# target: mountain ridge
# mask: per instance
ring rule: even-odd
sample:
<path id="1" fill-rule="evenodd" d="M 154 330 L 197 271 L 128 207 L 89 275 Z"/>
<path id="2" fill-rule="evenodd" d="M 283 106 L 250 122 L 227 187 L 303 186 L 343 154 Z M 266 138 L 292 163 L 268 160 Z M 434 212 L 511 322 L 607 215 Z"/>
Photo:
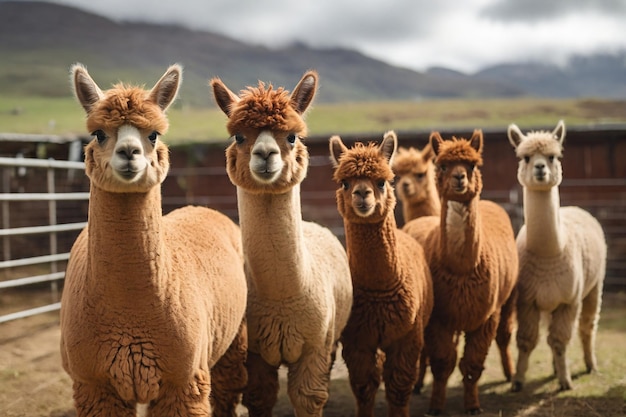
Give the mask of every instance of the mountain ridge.
<path id="1" fill-rule="evenodd" d="M 439 67 L 420 72 L 391 65 L 369 57 L 355 50 L 343 48 L 313 48 L 299 41 L 278 49 L 247 44 L 213 32 L 195 30 L 176 25 L 167 25 L 133 21 L 117 21 L 73 7 L 37 1 L 0 1 L 0 67 L 0 91 L 10 94 L 61 96 L 71 94 L 68 85 L 68 69 L 75 61 L 85 64 L 99 84 L 105 87 L 121 79 L 137 82 L 148 82 L 159 77 L 168 65 L 177 62 L 184 66 L 183 101 L 191 105 L 213 105 L 207 84 L 210 77 L 221 77 L 234 91 L 257 83 L 259 79 L 292 88 L 307 69 L 316 69 L 320 74 L 321 84 L 318 100 L 325 102 L 399 100 L 417 100 L 427 98 L 456 98 L 513 97 L 527 95 L 566 97 L 587 96 L 609 98 L 626 98 L 626 51 L 611 55 L 572 58 L 564 68 L 536 63 L 514 64 L 504 63 L 486 68 L 472 74 Z"/>

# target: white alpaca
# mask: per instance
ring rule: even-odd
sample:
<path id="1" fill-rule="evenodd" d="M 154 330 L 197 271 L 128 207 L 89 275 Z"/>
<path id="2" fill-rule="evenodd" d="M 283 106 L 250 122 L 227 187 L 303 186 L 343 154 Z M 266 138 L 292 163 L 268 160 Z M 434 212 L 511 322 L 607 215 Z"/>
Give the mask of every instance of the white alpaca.
<path id="1" fill-rule="evenodd" d="M 558 187 L 562 180 L 562 167 L 559 159 L 562 155 L 562 146 L 565 136 L 565 124 L 560 120 L 553 132 L 543 131 L 530 132 L 525 136 L 514 123 L 508 127 L 508 136 L 519 158 L 518 179 L 523 188 L 525 223 L 517 237 L 520 266 L 519 283 L 517 344 L 519 351 L 516 374 L 513 380 L 512 391 L 520 391 L 524 383 L 530 355 L 538 340 L 540 316 L 542 312 L 550 314 L 548 341 L 553 353 L 554 366 L 561 390 L 572 389 L 571 375 L 566 360 L 566 350 L 577 322 L 584 353 L 585 364 L 588 372 L 596 370 L 594 345 L 601 304 L 602 289 L 605 272 L 607 249 L 603 231 L 598 221 L 587 212 L 577 207 L 560 207 Z"/>
<path id="2" fill-rule="evenodd" d="M 87 115 L 87 127 L 94 137 L 85 149 L 86 173 L 90 180 L 89 222 L 73 245 L 67 269 L 61 307 L 61 355 L 64 368 L 73 380 L 74 398 L 78 417 L 129 417 L 145 413 L 152 417 L 205 417 L 211 414 L 210 394 L 215 415 L 234 416 L 236 404 L 246 382 L 244 362 L 246 350 L 245 329 L 242 325 L 246 304 L 246 287 L 241 239 L 238 227 L 224 215 L 208 208 L 186 207 L 162 216 L 161 185 L 169 169 L 168 148 L 158 137 L 169 128 L 165 112 L 176 96 L 181 78 L 181 67 L 172 65 L 151 91 L 121 84 L 103 92 L 80 64 L 73 67 L 74 90 Z"/>
<path id="3" fill-rule="evenodd" d="M 238 206 L 249 288 L 249 302 L 247 313 L 249 336 L 249 352 L 248 359 L 249 383 L 242 399 L 251 416 L 271 416 L 278 392 L 277 370 L 282 363 L 288 367 L 288 393 L 297 416 L 321 416 L 327 398 L 331 367 L 336 345 L 350 313 L 352 302 L 352 285 L 346 252 L 337 238 L 327 229 L 317 224 L 303 221 L 300 202 L 300 184 L 306 175 L 308 164 L 308 151 L 302 139 L 307 133 L 303 115 L 314 96 L 317 84 L 317 73 L 307 72 L 290 95 L 284 88 L 273 89 L 260 82 L 258 88 L 249 87 L 238 96 L 231 92 L 221 80 L 215 78 L 211 83 L 216 102 L 228 117 L 227 128 L 234 141 L 226 150 L 228 175 L 237 188 Z"/>

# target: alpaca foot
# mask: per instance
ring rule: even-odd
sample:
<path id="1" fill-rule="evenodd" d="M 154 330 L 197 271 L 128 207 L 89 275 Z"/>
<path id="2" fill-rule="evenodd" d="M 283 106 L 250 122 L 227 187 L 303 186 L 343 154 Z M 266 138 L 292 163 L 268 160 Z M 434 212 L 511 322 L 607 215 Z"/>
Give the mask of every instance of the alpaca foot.
<path id="1" fill-rule="evenodd" d="M 595 366 L 591 367 L 588 366 L 587 369 L 587 374 L 598 374 L 598 371 L 596 367 Z"/>
<path id="2" fill-rule="evenodd" d="M 437 416 L 441 415 L 442 411 L 443 410 L 435 409 L 429 409 L 425 414 L 426 417 Z"/>
<path id="3" fill-rule="evenodd" d="M 413 393 L 419 395 L 421 394 L 421 391 L 423 387 L 424 386 L 420 384 L 416 384 L 413 389 Z"/>
<path id="4" fill-rule="evenodd" d="M 466 410 L 466 414 L 471 415 L 478 415 L 482 413 L 482 409 L 479 407 L 477 408 L 473 408 Z"/>
<path id="5" fill-rule="evenodd" d="M 559 390 L 557 391 L 561 392 L 565 391 L 572 390 L 573 386 L 572 386 L 571 382 L 567 381 L 565 382 L 561 382 L 559 385 Z"/>
<path id="6" fill-rule="evenodd" d="M 523 388 L 523 383 L 519 381 L 513 381 L 512 385 L 511 386 L 511 392 L 518 393 L 516 392 L 521 392 Z"/>

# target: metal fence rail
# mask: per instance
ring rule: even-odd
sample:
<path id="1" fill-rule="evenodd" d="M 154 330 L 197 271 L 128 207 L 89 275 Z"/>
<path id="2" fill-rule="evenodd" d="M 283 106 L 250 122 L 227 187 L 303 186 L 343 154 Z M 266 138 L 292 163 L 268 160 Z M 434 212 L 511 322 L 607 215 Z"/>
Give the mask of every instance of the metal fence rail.
<path id="1" fill-rule="evenodd" d="M 23 266 L 42 264 L 50 264 L 50 273 L 27 276 L 0 282 L 0 290 L 41 283 L 49 282 L 53 296 L 57 301 L 49 304 L 6 314 L 0 316 L 1 323 L 61 309 L 58 292 L 58 281 L 64 279 L 65 271 L 59 270 L 58 262 L 65 261 L 69 258 L 69 252 L 58 253 L 57 233 L 80 230 L 86 226 L 86 222 L 57 224 L 57 201 L 88 200 L 89 192 L 75 192 L 59 193 L 55 191 L 55 170 L 79 170 L 84 171 L 84 163 L 80 162 L 18 158 L 12 158 L 0 157 L 0 167 L 2 167 L 3 189 L 0 195 L 0 204 L 2 208 L 2 228 L 0 234 L 3 244 L 4 261 L 0 261 L 0 271 Z M 11 228 L 10 221 L 11 202 L 30 202 L 48 201 L 48 225 Z M 47 182 L 47 193 L 11 193 L 8 185 L 10 177 L 15 168 L 19 169 L 30 168 L 46 170 Z M 49 255 L 12 259 L 10 237 L 37 234 L 48 235 L 50 251 Z"/>

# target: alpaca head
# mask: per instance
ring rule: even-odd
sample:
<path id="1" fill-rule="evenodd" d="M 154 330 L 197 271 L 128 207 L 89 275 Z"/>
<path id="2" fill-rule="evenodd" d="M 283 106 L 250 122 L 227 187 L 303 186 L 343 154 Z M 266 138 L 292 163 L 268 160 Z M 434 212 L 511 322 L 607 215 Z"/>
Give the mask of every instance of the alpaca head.
<path id="1" fill-rule="evenodd" d="M 432 132 L 430 136 L 430 143 L 435 154 L 435 166 L 437 189 L 442 199 L 460 202 L 467 202 L 480 195 L 482 188 L 482 178 L 478 167 L 482 166 L 483 135 L 481 130 L 476 129 L 470 139 L 451 137 L 453 138 L 444 140 L 438 132 Z"/>
<path id="2" fill-rule="evenodd" d="M 176 97 L 181 79 L 182 69 L 177 65 L 171 66 L 151 90 L 119 84 L 104 92 L 96 84 L 82 65 L 76 63 L 71 70 L 75 95 L 87 114 L 87 129 L 94 137 L 85 148 L 86 173 L 93 185 L 111 192 L 145 192 L 162 182 L 166 177 L 169 167 L 168 147 L 158 139 L 160 135 L 166 133 L 169 125 L 165 112 Z"/>
<path id="3" fill-rule="evenodd" d="M 434 154 L 429 142 L 421 151 L 413 147 L 407 148 L 400 147 L 394 159 L 392 168 L 397 177 L 396 184 L 396 191 L 399 199 L 406 203 L 419 204 L 424 202 L 430 199 L 429 186 L 433 182 L 434 174 L 434 170 L 432 161 Z"/>
<path id="4" fill-rule="evenodd" d="M 291 94 L 282 87 L 275 89 L 271 84 L 267 87 L 261 81 L 257 88 L 251 87 L 241 91 L 239 96 L 233 94 L 219 78 L 210 81 L 217 104 L 228 117 L 227 129 L 233 140 L 226 152 L 228 176 L 235 185 L 253 193 L 282 193 L 286 192 L 302 181 L 306 175 L 308 164 L 308 151 L 302 140 L 307 135 L 307 127 L 304 120 L 304 115 L 315 95 L 317 84 L 317 72 L 309 71 L 304 75 Z"/>
<path id="5" fill-rule="evenodd" d="M 336 193 L 339 213 L 348 221 L 356 223 L 374 223 L 382 221 L 395 208 L 395 198 L 391 182 L 394 176 L 390 165 L 396 151 L 397 139 L 395 132 L 391 131 L 385 134 L 382 141 L 379 145 L 373 143 L 365 144 L 358 142 L 350 149 L 345 146 L 339 136 L 333 136 L 330 140 L 330 152 L 331 160 L 335 168 L 333 178 L 340 186 Z"/>
<path id="6" fill-rule="evenodd" d="M 518 180 L 522 186 L 532 190 L 549 190 L 562 182 L 562 168 L 560 160 L 562 156 L 563 144 L 565 136 L 565 124 L 561 119 L 553 131 L 533 131 L 524 135 L 514 123 L 510 125 L 507 132 L 509 140 L 514 147 L 516 154 L 519 159 L 518 174 Z"/>

